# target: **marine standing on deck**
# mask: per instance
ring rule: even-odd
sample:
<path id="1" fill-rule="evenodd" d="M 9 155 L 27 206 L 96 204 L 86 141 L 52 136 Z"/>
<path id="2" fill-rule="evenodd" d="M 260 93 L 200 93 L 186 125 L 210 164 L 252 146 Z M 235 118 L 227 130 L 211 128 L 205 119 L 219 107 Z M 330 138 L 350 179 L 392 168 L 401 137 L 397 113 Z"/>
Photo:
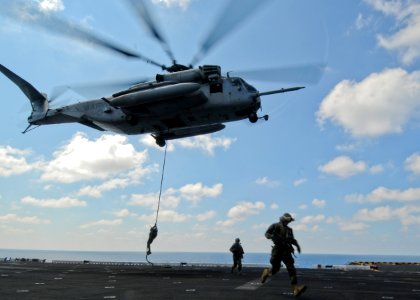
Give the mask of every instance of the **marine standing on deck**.
<path id="1" fill-rule="evenodd" d="M 236 267 L 238 268 L 238 272 L 240 273 L 242 269 L 242 263 L 241 261 L 243 257 L 244 251 L 240 243 L 240 239 L 236 237 L 235 242 L 230 248 L 230 252 L 232 252 L 233 256 L 233 265 L 231 269 L 231 272 L 232 274 Z"/>
<path id="2" fill-rule="evenodd" d="M 298 297 L 306 290 L 306 286 L 302 285 L 298 285 L 296 271 L 294 264 L 294 260 L 292 256 L 294 252 L 293 246 L 297 247 L 297 252 L 301 253 L 301 249 L 296 239 L 294 238 L 293 231 L 288 225 L 290 222 L 294 221 L 293 217 L 288 213 L 286 213 L 280 217 L 280 221 L 269 226 L 265 234 L 265 238 L 273 240 L 274 245 L 272 249 L 270 262 L 273 268 L 269 269 L 264 269 L 261 278 L 261 282 L 264 283 L 270 275 L 275 275 L 280 269 L 282 261 L 287 269 L 290 279 L 294 296 Z"/>

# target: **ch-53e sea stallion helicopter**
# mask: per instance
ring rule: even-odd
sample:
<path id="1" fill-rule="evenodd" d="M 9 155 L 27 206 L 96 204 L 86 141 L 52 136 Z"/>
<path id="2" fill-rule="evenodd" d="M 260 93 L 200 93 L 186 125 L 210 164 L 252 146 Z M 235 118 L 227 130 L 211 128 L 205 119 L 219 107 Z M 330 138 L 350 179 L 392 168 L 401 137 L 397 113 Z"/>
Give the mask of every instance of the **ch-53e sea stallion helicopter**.
<path id="1" fill-rule="evenodd" d="M 222 75 L 221 67 L 216 65 L 203 65 L 197 68 L 193 67 L 210 49 L 217 42 L 266 1 L 257 1 L 249 0 L 239 1 L 231 0 L 202 45 L 198 53 L 188 66 L 177 64 L 168 44 L 159 32 L 146 2 L 141 0 L 126 0 L 134 10 L 171 59 L 174 65 L 167 67 L 137 53 L 127 50 L 67 21 L 50 16 L 44 16 L 34 8 L 32 14 L 45 20 L 38 22 L 43 26 L 108 49 L 128 57 L 135 58 L 162 68 L 166 73 L 156 75 L 154 80 L 140 82 L 106 97 L 81 102 L 57 108 L 50 108 L 47 95 L 40 92 L 25 80 L 1 64 L 0 71 L 18 86 L 29 99 L 32 107 L 32 112 L 28 119 L 29 124 L 23 133 L 27 132 L 33 125 L 41 125 L 77 122 L 101 131 L 112 131 L 118 133 L 132 135 L 150 133 L 161 147 L 165 146 L 167 140 L 188 137 L 216 132 L 226 128 L 223 123 L 247 119 L 254 124 L 260 119 L 268 120 L 268 115 L 258 117 L 257 112 L 261 107 L 261 96 L 298 90 L 304 87 L 293 87 L 264 92 L 260 92 L 240 77 L 236 77 L 229 74 Z M 323 66 L 316 64 L 297 68 L 298 72 L 289 68 L 278 69 L 283 73 L 305 73 L 311 77 L 310 81 L 316 81 L 321 75 Z M 236 15 L 231 11 L 237 11 L 238 3 L 241 7 Z"/>

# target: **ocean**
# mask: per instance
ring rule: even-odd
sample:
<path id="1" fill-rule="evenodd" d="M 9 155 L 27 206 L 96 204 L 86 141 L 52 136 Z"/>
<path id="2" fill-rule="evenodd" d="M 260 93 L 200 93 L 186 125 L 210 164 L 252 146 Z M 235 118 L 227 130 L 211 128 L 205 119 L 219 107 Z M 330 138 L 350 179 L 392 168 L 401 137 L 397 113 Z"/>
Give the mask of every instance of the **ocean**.
<path id="1" fill-rule="evenodd" d="M 0 249 L 0 257 L 2 260 L 6 258 L 13 258 L 38 259 L 50 262 L 54 260 L 89 261 L 123 262 L 146 263 L 145 253 L 132 251 L 75 251 L 52 250 Z M 295 261 L 295 265 L 300 268 L 313 268 L 319 265 L 343 265 L 352 261 L 395 262 L 420 262 L 420 256 L 379 255 L 325 254 L 305 254 L 296 255 Z M 232 257 L 230 253 L 226 252 L 153 252 L 148 258 L 150 262 L 161 264 L 178 264 L 182 263 L 195 264 L 203 264 L 230 265 L 232 262 Z M 243 261 L 243 265 L 265 266 L 269 265 L 270 254 L 268 253 L 245 253 Z"/>

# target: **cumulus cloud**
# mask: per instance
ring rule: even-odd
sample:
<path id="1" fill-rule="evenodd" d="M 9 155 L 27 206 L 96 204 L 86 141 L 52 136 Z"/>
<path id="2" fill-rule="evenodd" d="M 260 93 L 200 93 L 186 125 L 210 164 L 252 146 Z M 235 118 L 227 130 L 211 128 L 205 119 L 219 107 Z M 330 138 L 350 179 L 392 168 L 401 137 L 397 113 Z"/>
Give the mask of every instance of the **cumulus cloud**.
<path id="1" fill-rule="evenodd" d="M 14 214 L 5 214 L 7 215 L 0 216 L 0 223 L 20 223 L 37 225 L 42 224 L 49 224 L 52 222 L 49 220 L 45 219 L 41 219 L 36 216 L 21 216 Z"/>
<path id="2" fill-rule="evenodd" d="M 190 0 L 152 0 L 153 3 L 158 4 L 163 4 L 167 7 L 178 6 L 183 9 L 186 9 L 189 5 L 190 4 Z"/>
<path id="3" fill-rule="evenodd" d="M 161 196 L 162 201 L 161 202 L 164 207 L 176 208 L 182 199 L 191 202 L 192 204 L 196 204 L 205 198 L 214 198 L 219 196 L 222 192 L 223 188 L 223 184 L 219 183 L 214 185 L 210 187 L 204 185 L 200 182 L 193 184 L 187 184 L 178 189 L 170 188 L 163 192 Z M 157 205 L 158 197 L 158 193 L 150 193 L 148 194 L 133 194 L 129 203 L 129 205 L 133 205 L 153 208 Z"/>
<path id="4" fill-rule="evenodd" d="M 21 203 L 24 204 L 41 207 L 50 208 L 61 208 L 82 207 L 86 207 L 87 203 L 84 201 L 68 197 L 65 197 L 57 199 L 38 199 L 28 196 L 21 199 Z"/>
<path id="5" fill-rule="evenodd" d="M 189 149 L 197 149 L 209 155 L 214 156 L 216 148 L 221 148 L 225 151 L 229 149 L 236 139 L 232 138 L 222 137 L 215 137 L 210 134 L 205 135 L 201 135 L 192 137 L 173 140 L 169 141 L 168 144 L 167 151 L 174 151 L 177 147 Z M 149 135 L 143 136 L 140 140 L 141 143 L 149 147 L 164 149 L 156 145 L 154 138 Z"/>
<path id="6" fill-rule="evenodd" d="M 268 187 L 272 188 L 274 187 L 278 187 L 280 184 L 280 182 L 278 181 L 268 179 L 268 177 L 261 177 L 263 178 L 259 178 L 256 180 L 256 184 L 259 185 Z"/>
<path id="7" fill-rule="evenodd" d="M 345 200 L 349 202 L 366 203 L 378 203 L 386 201 L 409 202 L 420 201 L 420 188 L 409 188 L 405 190 L 391 189 L 384 187 L 378 187 L 371 192 L 365 195 L 361 194 L 353 194 L 345 196 Z"/>
<path id="8" fill-rule="evenodd" d="M 197 220 L 201 222 L 206 221 L 215 217 L 216 216 L 216 212 L 213 210 L 209 210 L 211 211 L 204 212 L 206 213 L 198 214 L 196 217 Z"/>
<path id="9" fill-rule="evenodd" d="M 115 211 L 114 210 L 113 215 L 120 218 L 131 216 L 136 216 L 136 214 L 135 213 L 131 213 L 128 209 L 120 209 L 122 210 Z"/>
<path id="10" fill-rule="evenodd" d="M 342 128 L 356 138 L 371 137 L 375 137 L 392 133 L 401 133 L 406 124 L 417 116 L 420 109 L 420 71 L 416 71 L 409 73 L 402 69 L 397 68 L 395 69 L 388 69 L 378 73 L 373 73 L 359 82 L 344 80 L 337 84 L 333 89 L 323 100 L 317 112 L 318 123 L 322 126 L 328 120 Z"/>
<path id="11" fill-rule="evenodd" d="M 159 197 L 159 193 L 150 193 L 146 194 L 133 194 L 128 204 L 134 206 L 140 206 L 147 207 L 153 209 L 157 208 Z M 177 208 L 181 200 L 180 196 L 175 195 L 176 191 L 173 189 L 169 189 L 161 194 L 161 206 L 165 208 Z"/>
<path id="12" fill-rule="evenodd" d="M 339 227 L 342 231 L 351 231 L 362 232 L 369 228 L 369 225 L 365 223 L 361 222 L 347 221 L 342 221 L 338 223 Z"/>
<path id="13" fill-rule="evenodd" d="M 347 178 L 353 176 L 366 170 L 366 163 L 362 161 L 355 162 L 347 156 L 340 156 L 319 167 L 318 170 L 324 173 L 337 176 L 341 178 Z"/>
<path id="14" fill-rule="evenodd" d="M 319 230 L 319 223 L 324 222 L 326 218 L 324 215 L 320 214 L 318 215 L 311 215 L 305 216 L 299 220 L 299 221 L 294 227 L 296 231 L 315 231 Z"/>
<path id="15" fill-rule="evenodd" d="M 251 202 L 245 202 L 245 201 L 239 203 L 230 209 L 229 210 L 227 215 L 231 218 L 237 220 L 242 220 L 252 215 L 258 214 L 259 212 L 265 208 L 265 204 L 263 202 L 259 201 L 253 203 Z"/>
<path id="16" fill-rule="evenodd" d="M 144 164 L 148 157 L 147 149 L 141 152 L 137 152 L 132 145 L 127 142 L 127 137 L 120 135 L 113 135 L 107 134 L 102 136 L 95 140 L 89 140 L 85 134 L 79 132 L 75 134 L 68 144 L 63 146 L 53 154 L 54 159 L 47 163 L 42 174 L 41 179 L 45 181 L 52 181 L 66 183 L 70 183 L 84 180 L 101 179 L 103 180 L 115 175 L 126 173 Z"/>
<path id="17" fill-rule="evenodd" d="M 312 204 L 314 206 L 320 208 L 324 207 L 326 205 L 326 201 L 325 200 L 317 199 L 313 199 Z"/>
<path id="18" fill-rule="evenodd" d="M 353 217 L 355 221 L 371 222 L 388 221 L 394 219 L 398 219 L 405 229 L 411 225 L 416 225 L 420 224 L 420 206 L 409 205 L 398 208 L 387 206 L 376 207 L 376 208 L 370 210 L 366 208 L 360 209 Z"/>
<path id="19" fill-rule="evenodd" d="M 405 64 L 411 64 L 420 57 L 420 4 L 416 1 L 405 1 L 399 0 L 395 1 L 381 0 L 365 0 L 365 2 L 371 5 L 376 10 L 395 19 L 396 31 L 392 34 L 387 36 L 382 34 L 378 35 L 377 38 L 378 44 L 382 47 L 388 50 L 397 52 L 399 54 L 401 61 Z"/>
<path id="20" fill-rule="evenodd" d="M 223 184 L 219 183 L 214 185 L 211 187 L 204 186 L 201 182 L 197 182 L 199 183 L 185 185 L 179 189 L 182 198 L 184 198 L 189 201 L 195 204 L 197 204 L 201 199 L 206 198 L 212 197 L 213 198 L 219 196 L 222 192 L 223 188 Z"/>
<path id="21" fill-rule="evenodd" d="M 236 205 L 229 209 L 227 216 L 230 218 L 226 220 L 221 220 L 216 222 L 216 225 L 220 227 L 228 227 L 233 225 L 240 221 L 242 221 L 249 217 L 253 215 L 259 214 L 261 210 L 265 209 L 265 205 L 262 201 L 253 202 L 249 202 L 243 201 L 236 204 Z"/>
<path id="22" fill-rule="evenodd" d="M 160 210 L 158 216 L 159 222 L 164 222 L 179 223 L 184 222 L 190 219 L 192 217 L 189 215 L 185 214 L 181 214 L 175 211 L 171 210 Z M 137 218 L 141 221 L 142 221 L 150 223 L 155 223 L 156 213 L 152 213 L 148 215 L 142 215 Z"/>
<path id="23" fill-rule="evenodd" d="M 84 224 L 80 225 L 80 228 L 86 229 L 87 228 L 93 227 L 110 226 L 117 226 L 123 224 L 123 222 L 121 219 L 107 220 L 102 219 L 102 220 L 97 221 Z"/>
<path id="24" fill-rule="evenodd" d="M 65 9 L 63 2 L 60 0 L 40 0 L 39 2 L 38 0 L 39 8 L 40 10 L 44 12 L 59 11 L 61 11 Z"/>
<path id="25" fill-rule="evenodd" d="M 409 156 L 405 161 L 405 168 L 406 170 L 411 172 L 416 175 L 420 175 L 420 151 Z"/>
<path id="26" fill-rule="evenodd" d="M 22 150 L 18 149 L 8 146 L 0 146 L 0 176 L 6 177 L 10 176 L 24 173 L 34 169 L 35 165 L 32 165 L 26 161 L 26 156 L 30 154 L 29 150 Z"/>
<path id="27" fill-rule="evenodd" d="M 305 178 L 301 178 L 293 181 L 293 185 L 296 187 L 302 185 L 307 182 L 307 179 Z"/>

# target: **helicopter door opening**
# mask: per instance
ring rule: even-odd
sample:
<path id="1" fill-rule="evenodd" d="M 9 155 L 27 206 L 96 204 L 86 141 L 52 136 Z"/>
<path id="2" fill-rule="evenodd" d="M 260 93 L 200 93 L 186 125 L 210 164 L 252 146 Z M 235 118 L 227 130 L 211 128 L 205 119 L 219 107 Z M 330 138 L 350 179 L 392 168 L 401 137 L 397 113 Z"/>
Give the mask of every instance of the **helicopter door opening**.
<path id="1" fill-rule="evenodd" d="M 223 93 L 223 82 L 221 78 L 217 74 L 213 74 L 209 76 L 208 76 L 210 91 L 210 93 Z"/>

